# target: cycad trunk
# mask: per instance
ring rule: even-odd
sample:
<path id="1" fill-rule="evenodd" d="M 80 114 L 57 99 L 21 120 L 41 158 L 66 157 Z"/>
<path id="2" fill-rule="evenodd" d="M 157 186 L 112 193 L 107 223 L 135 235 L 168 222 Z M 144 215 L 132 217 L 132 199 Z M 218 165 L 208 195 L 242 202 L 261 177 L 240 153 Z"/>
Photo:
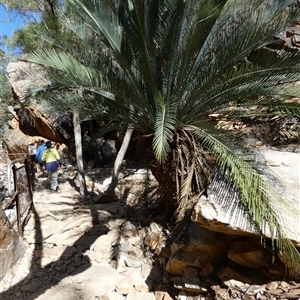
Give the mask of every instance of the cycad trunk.
<path id="1" fill-rule="evenodd" d="M 174 134 L 174 139 L 167 157 L 165 161 L 161 164 L 155 158 L 152 146 L 152 140 L 148 139 L 144 144 L 146 148 L 146 159 L 149 168 L 159 184 L 161 193 L 160 198 L 160 204 L 163 210 L 164 214 L 168 219 L 176 217 L 176 222 L 184 218 L 186 211 L 190 210 L 197 201 L 202 193 L 206 190 L 207 186 L 215 168 L 214 161 L 208 162 L 208 153 L 193 137 L 188 131 L 180 131 Z"/>
<path id="2" fill-rule="evenodd" d="M 177 192 L 176 177 L 174 165 L 172 160 L 170 156 L 168 156 L 167 160 L 162 164 L 159 163 L 155 157 L 154 154 L 151 143 L 153 139 L 147 140 L 144 144 L 145 148 L 144 152 L 148 168 L 150 169 L 153 175 L 159 184 L 159 193 L 160 191 L 159 199 L 159 203 L 160 211 L 162 211 L 166 219 L 171 221 L 177 208 Z"/>

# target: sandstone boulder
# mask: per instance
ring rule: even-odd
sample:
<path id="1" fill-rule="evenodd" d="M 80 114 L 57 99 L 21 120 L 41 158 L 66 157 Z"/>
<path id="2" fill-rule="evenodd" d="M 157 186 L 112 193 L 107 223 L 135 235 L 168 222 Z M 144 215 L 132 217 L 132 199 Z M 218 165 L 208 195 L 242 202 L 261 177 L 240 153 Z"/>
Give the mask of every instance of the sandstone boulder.
<path id="1" fill-rule="evenodd" d="M 288 237 L 293 240 L 296 246 L 300 247 L 300 171 L 300 153 L 281 152 L 272 150 L 266 148 L 259 151 L 258 156 L 261 171 L 263 175 L 275 188 L 283 197 L 283 203 L 278 203 L 274 201 L 270 204 L 277 213 L 285 226 L 285 230 Z M 214 178 L 208 189 L 208 197 L 202 196 L 195 207 L 192 217 L 192 221 L 199 223 L 207 229 L 231 235 L 251 236 L 256 235 L 256 231 L 253 225 L 249 221 L 245 211 L 241 204 L 237 194 L 226 182 L 223 175 L 219 173 Z"/>
<path id="2" fill-rule="evenodd" d="M 19 61 L 15 62 L 10 62 L 7 67 L 7 74 L 13 90 L 18 99 L 23 103 L 27 98 L 31 96 L 34 90 L 40 90 L 48 87 L 51 83 L 47 78 L 45 73 L 44 68 L 39 65 L 33 63 L 29 63 L 24 61 Z"/>

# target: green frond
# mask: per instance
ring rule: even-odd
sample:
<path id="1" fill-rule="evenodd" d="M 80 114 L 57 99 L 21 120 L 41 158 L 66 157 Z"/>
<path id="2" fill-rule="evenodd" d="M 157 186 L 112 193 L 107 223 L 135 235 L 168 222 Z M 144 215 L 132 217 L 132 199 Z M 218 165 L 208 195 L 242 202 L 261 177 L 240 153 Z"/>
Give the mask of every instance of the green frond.
<path id="1" fill-rule="evenodd" d="M 286 103 L 275 104 L 274 106 L 269 106 L 275 109 L 274 110 L 281 112 L 281 113 L 289 115 L 300 118 L 300 103 L 292 102 L 288 103 L 284 102 Z"/>
<path id="2" fill-rule="evenodd" d="M 28 56 L 28 60 L 56 70 L 63 72 L 64 76 L 61 76 L 62 73 L 59 74 L 59 78 L 64 80 L 69 85 L 80 86 L 96 86 L 101 88 L 107 85 L 106 77 L 102 76 L 102 74 L 97 70 L 90 68 L 86 66 L 80 62 L 74 57 L 63 51 L 58 50 L 54 48 L 46 48 L 40 51 L 35 51 Z M 53 75 L 57 74 L 54 71 L 52 74 Z M 50 68 L 46 71 L 51 72 Z"/>
<path id="3" fill-rule="evenodd" d="M 97 33 L 101 33 L 101 38 L 106 45 L 108 47 L 114 50 L 119 51 L 121 46 L 122 37 L 122 33 L 119 27 L 119 18 L 111 8 L 107 5 L 105 1 L 86 1 L 84 2 L 80 0 L 69 0 L 70 3 L 74 5 L 73 7 L 77 8 L 77 12 L 90 27 L 93 31 Z"/>
<path id="4" fill-rule="evenodd" d="M 156 98 L 157 107 L 156 116 L 156 121 L 154 126 L 155 134 L 153 140 L 153 147 L 155 155 L 157 159 L 160 163 L 163 163 L 167 156 L 168 151 L 170 147 L 170 143 L 172 140 L 174 132 L 176 126 L 177 102 L 170 100 L 166 101 L 163 99 L 161 94 L 158 94 Z"/>

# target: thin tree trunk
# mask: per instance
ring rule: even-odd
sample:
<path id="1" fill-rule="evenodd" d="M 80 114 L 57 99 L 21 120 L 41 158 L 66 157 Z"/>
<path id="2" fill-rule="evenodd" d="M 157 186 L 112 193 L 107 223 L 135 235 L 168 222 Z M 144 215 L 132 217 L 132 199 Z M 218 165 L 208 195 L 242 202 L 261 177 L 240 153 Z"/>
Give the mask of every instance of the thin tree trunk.
<path id="1" fill-rule="evenodd" d="M 74 111 L 73 116 L 74 136 L 75 137 L 76 157 L 78 173 L 79 185 L 80 189 L 80 193 L 82 197 L 86 195 L 87 193 L 84 170 L 83 164 L 82 149 L 82 144 L 81 131 L 79 113 Z"/>
<path id="2" fill-rule="evenodd" d="M 128 148 L 131 137 L 133 132 L 133 128 L 129 126 L 128 127 L 124 136 L 121 147 L 117 155 L 114 165 L 112 180 L 109 186 L 105 192 L 106 193 L 112 195 L 114 194 L 114 191 L 118 183 L 118 178 L 122 162 L 124 158 Z"/>

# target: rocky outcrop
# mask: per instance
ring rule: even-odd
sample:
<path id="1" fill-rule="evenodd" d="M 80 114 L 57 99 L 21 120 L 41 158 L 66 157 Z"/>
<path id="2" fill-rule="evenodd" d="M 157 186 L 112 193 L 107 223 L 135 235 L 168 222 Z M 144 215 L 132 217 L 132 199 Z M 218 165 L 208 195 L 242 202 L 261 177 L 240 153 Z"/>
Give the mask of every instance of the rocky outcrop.
<path id="1" fill-rule="evenodd" d="M 37 116 L 37 114 L 33 112 L 29 117 L 30 122 L 35 123 L 35 129 L 31 129 L 31 131 L 29 126 L 25 131 L 24 128 L 24 122 L 16 116 L 16 117 L 9 121 L 7 125 L 8 125 L 2 138 L 3 145 L 11 160 L 19 158 L 27 155 L 28 151 L 28 146 L 29 144 L 42 139 L 49 140 L 61 143 L 68 145 L 71 142 L 61 132 L 58 127 L 54 126 L 51 120 L 44 116 Z M 23 114 L 22 119 L 24 116 L 27 109 L 23 110 Z M 36 131 L 40 128 L 40 132 Z"/>
<path id="2" fill-rule="evenodd" d="M 48 87 L 50 84 L 42 67 L 35 64 L 22 61 L 8 63 L 7 72 L 10 83 L 12 87 L 15 101 L 21 103 L 21 108 L 15 109 L 12 106 L 8 108 L 12 116 L 12 120 L 8 122 L 8 125 L 3 137 L 3 143 L 8 153 L 11 154 L 11 159 L 18 158 L 22 154 L 28 152 L 27 148 L 29 143 L 42 139 L 48 139 L 69 146 L 72 142 L 73 129 L 72 126 L 72 120 L 69 113 L 62 114 L 56 112 L 48 107 L 47 103 L 33 104 L 28 99 L 33 95 L 33 91 L 42 90 Z"/>
<path id="3" fill-rule="evenodd" d="M 8 77 L 12 87 L 15 98 L 23 104 L 25 103 L 26 99 L 33 95 L 33 91 L 42 90 L 50 86 L 51 82 L 47 78 L 46 73 L 43 67 L 39 65 L 33 63 L 29 63 L 24 61 L 19 61 L 15 62 L 10 62 L 7 67 L 7 71 Z"/>
<path id="4" fill-rule="evenodd" d="M 9 63 L 7 70 L 8 75 L 14 94 L 15 101 L 21 103 L 21 108 L 15 109 L 11 107 L 8 108 L 12 116 L 12 120 L 8 122 L 3 138 L 4 145 L 12 160 L 27 152 L 28 144 L 41 139 L 53 141 L 67 146 L 70 152 L 74 155 L 75 153 L 73 133 L 73 124 L 71 112 L 58 112 L 54 109 L 45 101 L 37 103 L 30 100 L 30 96 L 32 96 L 33 91 L 42 90 L 47 87 L 51 83 L 46 79 L 46 74 L 40 66 L 23 61 Z M 87 125 L 82 126 L 87 128 L 83 131 L 83 150 L 86 162 L 91 164 L 91 160 L 97 161 L 97 165 L 104 165 L 113 161 L 116 155 L 116 150 L 115 141 L 109 136 L 103 138 L 88 136 L 84 136 L 85 130 L 91 135 L 93 130 L 89 131 Z M 102 122 L 94 122 L 94 132 L 103 125 Z"/>

